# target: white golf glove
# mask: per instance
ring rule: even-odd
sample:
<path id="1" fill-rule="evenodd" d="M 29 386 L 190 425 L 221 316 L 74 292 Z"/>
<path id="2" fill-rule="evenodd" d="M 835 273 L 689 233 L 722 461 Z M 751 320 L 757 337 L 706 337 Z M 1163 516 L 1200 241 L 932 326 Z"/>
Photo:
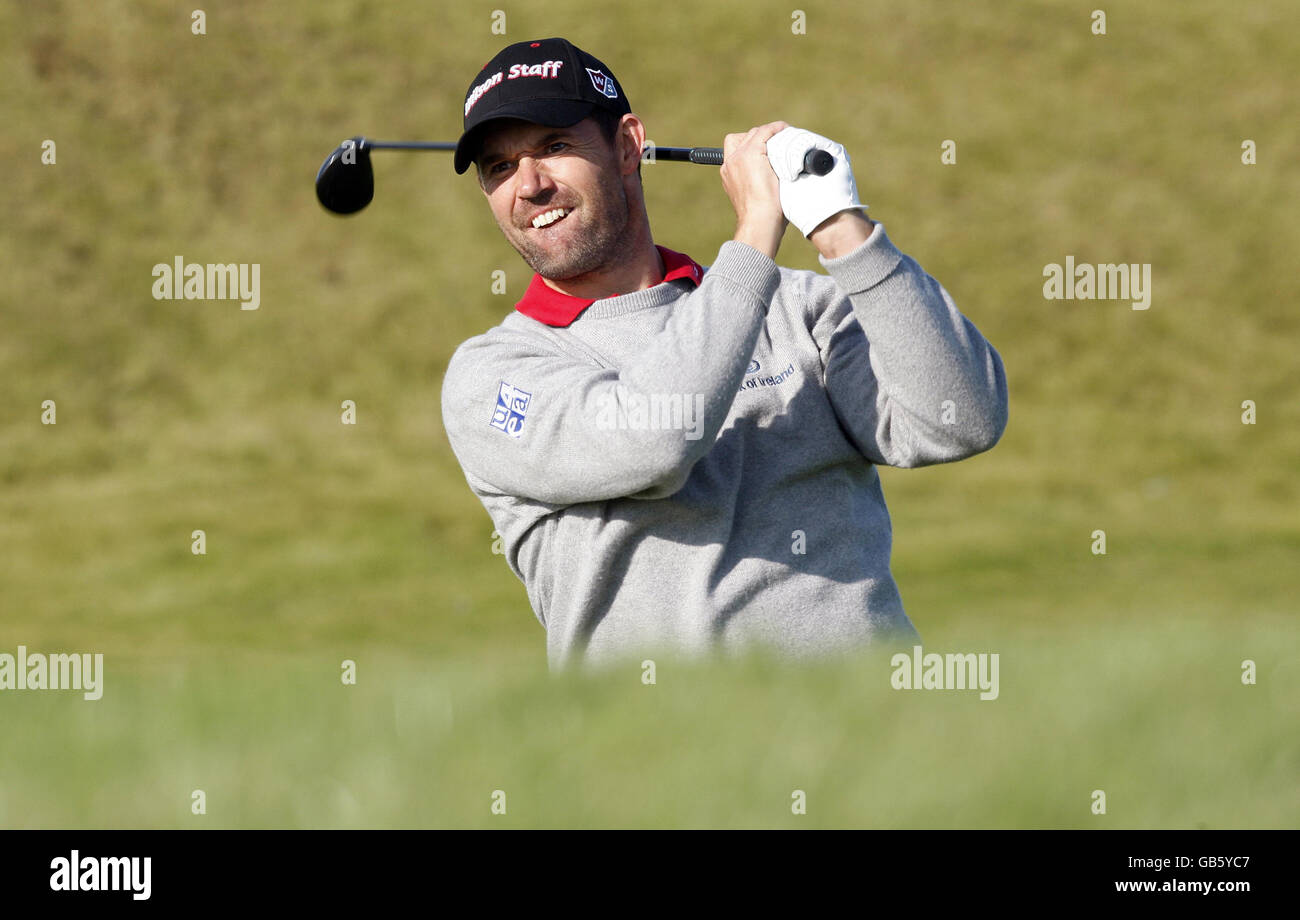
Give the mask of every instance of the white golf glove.
<path id="1" fill-rule="evenodd" d="M 868 206 L 860 202 L 849 158 L 843 146 L 827 138 L 802 129 L 787 127 L 769 139 L 766 144 L 769 161 L 778 177 L 781 205 L 786 218 L 807 238 L 820 223 L 842 211 L 852 209 L 866 210 Z M 835 166 L 827 175 L 819 176 L 804 171 L 804 158 L 808 148 L 823 148 L 835 157 Z"/>

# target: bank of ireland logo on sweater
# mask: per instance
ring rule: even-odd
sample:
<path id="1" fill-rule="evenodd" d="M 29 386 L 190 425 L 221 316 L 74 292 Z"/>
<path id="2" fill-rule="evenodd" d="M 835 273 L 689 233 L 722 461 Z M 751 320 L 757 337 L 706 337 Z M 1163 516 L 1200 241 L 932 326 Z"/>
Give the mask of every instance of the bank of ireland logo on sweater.
<path id="1" fill-rule="evenodd" d="M 531 400 L 531 394 L 502 381 L 499 388 L 497 402 L 490 423 L 491 427 L 502 431 L 514 438 L 519 438 L 522 432 L 522 428 Z"/>
<path id="2" fill-rule="evenodd" d="M 786 368 L 775 373 L 759 374 L 762 368 L 758 359 L 753 359 L 747 367 L 746 376 L 738 392 L 741 393 L 758 388 L 778 386 L 793 377 L 796 372 L 792 361 Z"/>

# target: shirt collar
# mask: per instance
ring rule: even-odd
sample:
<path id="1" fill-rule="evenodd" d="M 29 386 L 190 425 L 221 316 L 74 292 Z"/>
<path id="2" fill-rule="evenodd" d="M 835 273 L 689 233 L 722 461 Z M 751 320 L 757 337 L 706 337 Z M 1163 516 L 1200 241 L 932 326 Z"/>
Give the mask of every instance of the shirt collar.
<path id="1" fill-rule="evenodd" d="M 557 291 L 547 285 L 540 275 L 535 274 L 523 297 L 515 306 L 518 311 L 549 326 L 568 327 L 596 300 L 576 297 Z M 685 277 L 697 287 L 703 278 L 704 269 L 688 256 L 661 246 L 655 246 L 664 261 L 665 275 L 660 284 Z"/>

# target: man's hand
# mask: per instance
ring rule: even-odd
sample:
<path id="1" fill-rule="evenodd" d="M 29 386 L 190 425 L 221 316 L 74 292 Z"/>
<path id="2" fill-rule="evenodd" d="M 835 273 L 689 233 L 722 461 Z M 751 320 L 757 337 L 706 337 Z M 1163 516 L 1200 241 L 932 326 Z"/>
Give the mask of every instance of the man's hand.
<path id="1" fill-rule="evenodd" d="M 724 163 L 721 169 L 722 182 L 737 214 L 737 225 L 734 239 L 747 244 L 775 259 L 787 222 L 782 206 L 780 183 L 768 160 L 767 141 L 788 126 L 784 121 L 778 121 L 756 127 L 743 134 L 727 134 L 724 140 Z"/>
<path id="2" fill-rule="evenodd" d="M 772 167 L 779 179 L 781 205 L 786 216 L 808 238 L 823 224 L 847 210 L 865 210 L 867 206 L 860 202 L 849 158 L 843 146 L 822 136 L 800 129 L 789 127 L 775 135 L 767 142 L 767 149 Z M 825 149 L 835 157 L 835 167 L 823 177 L 803 171 L 803 161 L 808 148 Z"/>

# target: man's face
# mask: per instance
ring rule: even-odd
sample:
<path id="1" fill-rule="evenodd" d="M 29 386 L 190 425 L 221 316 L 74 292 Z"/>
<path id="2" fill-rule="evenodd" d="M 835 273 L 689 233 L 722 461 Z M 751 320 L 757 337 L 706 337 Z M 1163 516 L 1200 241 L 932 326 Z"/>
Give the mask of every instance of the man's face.
<path id="1" fill-rule="evenodd" d="M 547 279 L 566 280 L 598 270 L 621 259 L 631 212 L 615 152 L 590 118 L 566 129 L 504 119 L 485 136 L 477 162 L 479 180 L 503 234 L 533 270 Z M 547 224 L 542 217 L 562 208 L 563 216 Z"/>

